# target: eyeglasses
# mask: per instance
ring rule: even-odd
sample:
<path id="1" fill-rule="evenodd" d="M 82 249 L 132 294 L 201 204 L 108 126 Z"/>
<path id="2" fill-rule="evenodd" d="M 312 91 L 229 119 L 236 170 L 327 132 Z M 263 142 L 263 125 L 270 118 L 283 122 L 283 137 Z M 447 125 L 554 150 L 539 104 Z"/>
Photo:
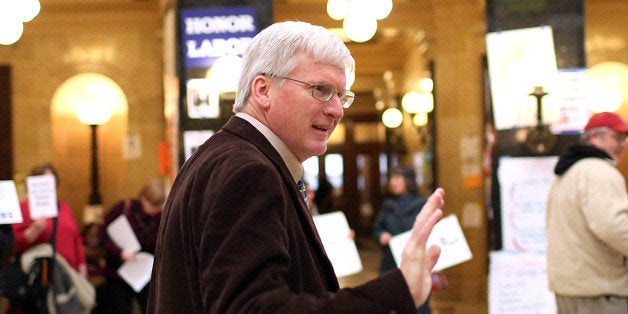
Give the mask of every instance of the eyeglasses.
<path id="1" fill-rule="evenodd" d="M 347 90 L 337 90 L 331 85 L 327 83 L 322 82 L 318 83 L 310 83 L 286 77 L 263 73 L 262 75 L 275 77 L 303 84 L 312 89 L 312 97 L 320 101 L 325 102 L 329 102 L 335 93 L 338 96 L 344 109 L 349 108 L 352 104 L 354 100 L 355 96 L 354 92 Z"/>

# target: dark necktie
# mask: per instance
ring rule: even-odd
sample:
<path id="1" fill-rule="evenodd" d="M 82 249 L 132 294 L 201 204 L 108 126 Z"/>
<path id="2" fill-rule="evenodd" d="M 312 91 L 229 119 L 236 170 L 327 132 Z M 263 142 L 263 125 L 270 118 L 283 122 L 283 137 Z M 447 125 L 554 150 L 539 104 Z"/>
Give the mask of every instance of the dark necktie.
<path id="1" fill-rule="evenodd" d="M 299 190 L 302 196 L 305 201 L 306 205 L 307 203 L 307 195 L 306 188 L 304 180 L 301 179 L 297 182 Z M 309 205 L 308 206 L 309 208 Z"/>

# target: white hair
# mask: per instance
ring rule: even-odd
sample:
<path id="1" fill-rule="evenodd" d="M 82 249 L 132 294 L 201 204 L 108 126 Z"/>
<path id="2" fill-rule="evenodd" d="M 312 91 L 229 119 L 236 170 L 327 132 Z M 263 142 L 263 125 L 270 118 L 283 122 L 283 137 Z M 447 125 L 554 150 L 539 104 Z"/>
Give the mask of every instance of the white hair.
<path id="1" fill-rule="evenodd" d="M 251 85 L 253 80 L 257 75 L 264 74 L 279 76 L 285 76 L 297 66 L 297 55 L 305 53 L 312 57 L 315 61 L 342 69 L 347 73 L 352 73 L 355 69 L 355 61 L 345 44 L 326 28 L 299 21 L 285 21 L 270 25 L 255 36 L 248 46 L 243 56 L 242 71 L 239 80 L 233 111 L 237 112 L 242 111 L 251 93 Z"/>

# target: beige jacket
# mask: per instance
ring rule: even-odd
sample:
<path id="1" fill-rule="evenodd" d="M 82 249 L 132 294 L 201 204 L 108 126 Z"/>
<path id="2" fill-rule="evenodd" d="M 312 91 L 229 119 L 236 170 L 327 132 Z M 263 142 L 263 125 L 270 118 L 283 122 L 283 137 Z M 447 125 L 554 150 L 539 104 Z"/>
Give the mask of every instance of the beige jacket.
<path id="1" fill-rule="evenodd" d="M 611 295 L 628 296 L 628 198 L 625 181 L 620 172 L 609 161 L 598 158 L 586 158 L 577 162 L 561 176 L 556 177 L 550 189 L 547 205 L 547 271 L 550 290 L 563 296 L 592 296 Z"/>

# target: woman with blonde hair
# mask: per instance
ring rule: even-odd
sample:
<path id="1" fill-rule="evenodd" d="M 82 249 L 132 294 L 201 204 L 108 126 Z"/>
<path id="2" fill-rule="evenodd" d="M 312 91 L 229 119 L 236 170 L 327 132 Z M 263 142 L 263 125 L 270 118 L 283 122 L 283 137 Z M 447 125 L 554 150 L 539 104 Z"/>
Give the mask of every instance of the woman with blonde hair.
<path id="1" fill-rule="evenodd" d="M 135 253 L 124 250 L 116 245 L 109 236 L 106 230 L 109 225 L 121 215 L 125 215 L 141 247 L 140 251 L 154 254 L 163 205 L 167 195 L 163 179 L 154 179 L 145 184 L 135 199 L 124 199 L 113 205 L 105 218 L 100 233 L 101 244 L 106 252 L 105 282 L 102 290 L 102 294 L 99 298 L 99 310 L 103 313 L 133 313 L 133 299 L 136 298 L 143 312 L 146 312 L 150 282 L 141 291 L 137 292 L 118 275 L 117 270 L 124 262 L 135 258 Z"/>

